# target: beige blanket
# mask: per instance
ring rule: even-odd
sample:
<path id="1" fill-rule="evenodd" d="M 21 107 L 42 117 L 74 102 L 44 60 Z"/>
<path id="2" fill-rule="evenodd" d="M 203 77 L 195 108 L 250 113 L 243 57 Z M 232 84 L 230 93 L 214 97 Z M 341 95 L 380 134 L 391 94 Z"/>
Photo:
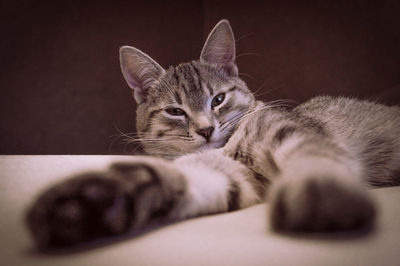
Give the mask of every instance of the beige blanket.
<path id="1" fill-rule="evenodd" d="M 359 233 L 332 235 L 282 235 L 269 231 L 266 219 L 269 204 L 263 204 L 231 213 L 202 217 L 166 226 L 137 235 L 133 237 L 84 251 L 70 254 L 46 255 L 37 253 L 33 247 L 29 236 L 23 224 L 23 212 L 40 190 L 64 177 L 83 170 L 106 167 L 111 161 L 132 159 L 126 156 L 0 156 L 0 169 L 1 173 L 0 186 L 0 264 L 5 266 L 28 265 L 52 266 L 71 265 L 77 266 L 84 265 L 96 266 L 103 265 L 261 265 L 400 265 L 400 187 L 378 189 L 371 191 L 380 206 L 379 217 L 375 229 L 368 233 Z"/>

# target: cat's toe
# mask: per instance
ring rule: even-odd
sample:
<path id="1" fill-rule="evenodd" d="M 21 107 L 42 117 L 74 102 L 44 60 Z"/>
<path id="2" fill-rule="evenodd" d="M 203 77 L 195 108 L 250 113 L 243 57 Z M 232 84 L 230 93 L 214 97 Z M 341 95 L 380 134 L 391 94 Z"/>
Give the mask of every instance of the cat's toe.
<path id="1" fill-rule="evenodd" d="M 120 184 L 114 180 L 106 177 L 100 173 L 91 173 L 77 176 L 65 182 L 51 188 L 41 195 L 28 212 L 27 219 L 28 227 L 38 247 L 43 250 L 51 248 L 72 246 L 84 242 L 103 236 L 119 233 L 124 231 L 128 225 L 129 204 L 128 203 L 129 199 Z"/>
<path id="2" fill-rule="evenodd" d="M 273 185 L 270 195 L 270 223 L 273 230 L 282 231 L 313 232 L 325 232 L 353 230 L 371 226 L 373 224 L 376 212 L 374 203 L 370 196 L 362 189 L 358 185 L 340 182 L 332 178 L 327 177 L 325 178 L 309 178 L 301 180 L 283 180 Z"/>

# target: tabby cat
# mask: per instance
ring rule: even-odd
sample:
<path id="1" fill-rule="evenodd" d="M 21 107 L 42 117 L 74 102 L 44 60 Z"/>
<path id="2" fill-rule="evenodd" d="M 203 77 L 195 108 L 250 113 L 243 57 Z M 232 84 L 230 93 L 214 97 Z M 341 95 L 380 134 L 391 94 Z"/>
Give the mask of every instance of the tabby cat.
<path id="1" fill-rule="evenodd" d="M 68 247 L 101 238 L 139 229 L 155 221 L 169 222 L 197 216 L 237 210 L 268 200 L 270 209 L 268 215 L 272 230 L 283 231 L 320 232 L 357 229 L 373 225 L 376 212 L 375 204 L 365 187 L 400 185 L 400 108 L 349 98 L 317 97 L 291 110 L 274 104 L 257 101 L 239 76 L 235 60 L 235 41 L 229 22 L 223 19 L 217 24 L 208 37 L 198 60 L 165 69 L 140 50 L 127 46 L 120 48 L 120 59 L 122 71 L 137 103 L 137 131 L 145 152 L 151 156 L 134 156 L 130 161 L 113 163 L 107 171 L 83 173 L 44 191 L 29 210 L 27 217 L 28 226 L 38 247 L 45 250 L 56 247 Z"/>

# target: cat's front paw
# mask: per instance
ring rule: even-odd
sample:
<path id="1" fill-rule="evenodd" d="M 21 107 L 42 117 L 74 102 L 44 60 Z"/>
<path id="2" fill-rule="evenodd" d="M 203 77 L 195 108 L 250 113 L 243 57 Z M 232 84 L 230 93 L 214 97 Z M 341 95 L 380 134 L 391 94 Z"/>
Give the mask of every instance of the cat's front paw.
<path id="1" fill-rule="evenodd" d="M 165 217 L 171 209 L 182 198 L 184 184 L 179 182 L 181 177 L 173 168 L 162 165 L 138 162 L 140 163 L 119 163 L 112 165 L 108 171 L 89 173 L 78 175 L 50 188 L 41 195 L 27 212 L 27 224 L 37 246 L 43 250 L 62 247 L 68 247 L 94 240 L 123 233 L 133 228 L 140 228 L 153 219 Z"/>
<path id="2" fill-rule="evenodd" d="M 272 229 L 279 231 L 310 232 L 330 232 L 354 230 L 371 226 L 373 224 L 376 212 L 374 203 L 368 194 L 356 184 L 352 184 L 328 177 L 311 177 L 302 179 L 286 179 L 277 181 L 273 186 L 269 195 L 270 203 L 270 222 Z"/>
<path id="3" fill-rule="evenodd" d="M 119 180 L 111 178 L 105 173 L 86 173 L 74 177 L 62 183 L 52 187 L 41 195 L 29 210 L 27 216 L 27 223 L 36 244 L 40 249 L 46 249 L 50 247 L 57 247 L 70 246 L 104 236 L 115 234 L 124 231 L 129 225 L 129 219 L 131 215 L 130 203 L 132 200 L 126 189 Z"/>

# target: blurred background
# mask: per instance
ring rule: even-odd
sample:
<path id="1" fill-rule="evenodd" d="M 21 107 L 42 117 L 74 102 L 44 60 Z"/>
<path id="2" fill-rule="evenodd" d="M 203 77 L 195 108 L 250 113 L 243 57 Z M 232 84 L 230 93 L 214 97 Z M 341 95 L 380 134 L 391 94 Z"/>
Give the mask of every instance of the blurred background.
<path id="1" fill-rule="evenodd" d="M 131 148 L 123 144 L 118 137 L 119 130 L 126 133 L 135 131 L 135 105 L 129 89 L 120 72 L 118 54 L 119 46 L 130 45 L 141 49 L 165 67 L 198 58 L 203 44 L 209 32 L 220 19 L 228 18 L 232 26 L 237 40 L 237 61 L 241 76 L 261 100 L 290 99 L 299 102 L 320 94 L 355 96 L 392 105 L 400 103 L 400 1 L 395 0 L 365 1 L 338 0 L 334 1 L 200 1 L 99 1 L 1 0 L 0 5 L 0 88 L 1 92 L 0 113 L 0 154 L 128 154 Z"/>

